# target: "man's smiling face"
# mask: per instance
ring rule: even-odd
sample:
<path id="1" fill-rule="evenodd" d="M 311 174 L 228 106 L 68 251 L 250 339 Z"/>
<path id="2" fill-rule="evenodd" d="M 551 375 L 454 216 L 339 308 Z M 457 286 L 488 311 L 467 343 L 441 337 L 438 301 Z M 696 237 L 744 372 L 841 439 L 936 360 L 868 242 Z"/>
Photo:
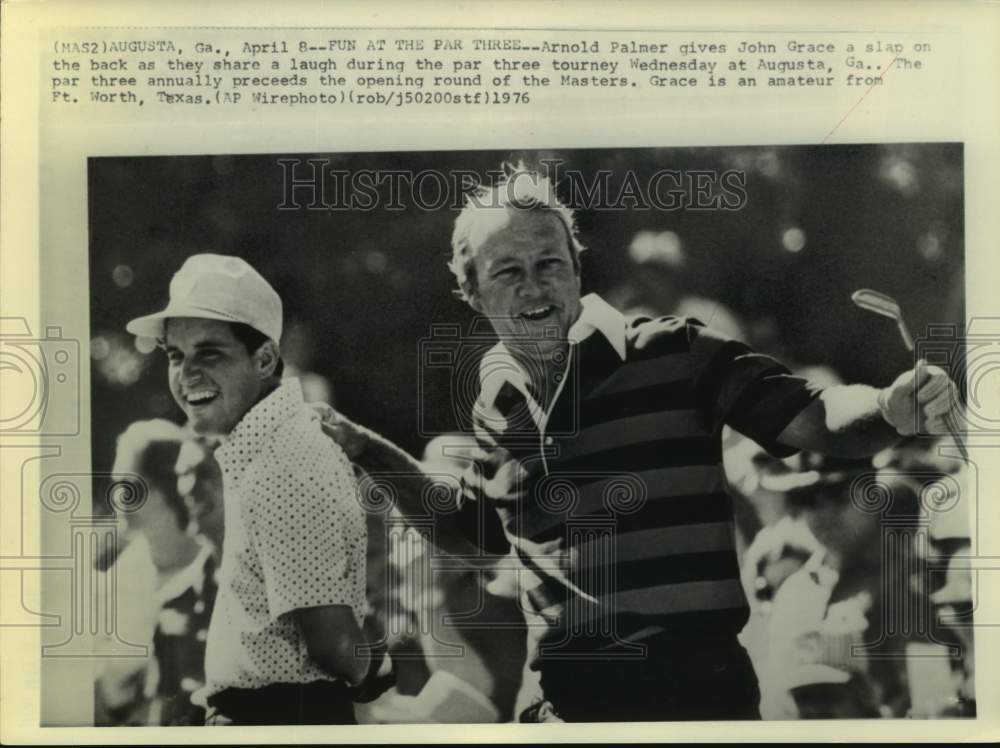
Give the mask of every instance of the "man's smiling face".
<path id="1" fill-rule="evenodd" d="M 164 346 L 168 359 L 169 387 L 175 400 L 187 416 L 191 427 L 197 434 L 227 435 L 248 410 L 254 406 L 263 393 L 260 352 L 251 353 L 234 334 L 228 322 L 195 318 L 173 318 L 166 321 Z"/>
<path id="2" fill-rule="evenodd" d="M 567 231 L 558 216 L 545 210 L 506 208 L 483 237 L 473 237 L 472 248 L 477 287 L 471 298 L 472 308 L 489 317 L 497 334 L 508 346 L 528 352 L 539 351 L 543 357 L 549 357 L 564 346 L 567 333 L 581 313 L 579 269 L 573 260 Z"/>

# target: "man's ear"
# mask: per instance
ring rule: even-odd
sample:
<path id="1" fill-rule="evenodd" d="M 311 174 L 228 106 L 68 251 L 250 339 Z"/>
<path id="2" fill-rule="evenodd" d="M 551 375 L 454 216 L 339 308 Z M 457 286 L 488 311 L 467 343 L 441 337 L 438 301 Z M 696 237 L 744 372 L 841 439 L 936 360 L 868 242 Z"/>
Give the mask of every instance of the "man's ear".
<path id="1" fill-rule="evenodd" d="M 479 314 L 483 314 L 483 309 L 477 293 L 473 292 L 468 294 L 467 295 L 467 301 L 471 308 Z"/>
<path id="2" fill-rule="evenodd" d="M 253 356 L 258 373 L 259 378 L 263 380 L 271 377 L 274 375 L 280 356 L 277 346 L 273 341 L 269 340 L 264 343 L 254 352 Z"/>

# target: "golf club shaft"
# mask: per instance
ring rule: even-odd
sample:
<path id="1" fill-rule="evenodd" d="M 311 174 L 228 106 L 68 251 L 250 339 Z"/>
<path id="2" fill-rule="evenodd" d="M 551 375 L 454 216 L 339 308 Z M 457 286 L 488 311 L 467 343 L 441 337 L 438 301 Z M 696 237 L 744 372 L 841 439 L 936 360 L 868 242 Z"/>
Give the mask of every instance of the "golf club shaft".
<path id="1" fill-rule="evenodd" d="M 968 464 L 969 462 L 969 456 L 960 432 L 959 426 L 954 413 L 949 412 L 944 419 L 949 432 L 963 460 Z M 908 351 L 912 353 L 914 350 L 914 343 L 905 322 L 900 314 L 897 320 L 899 332 Z M 915 369 L 915 377 L 917 373 Z"/>

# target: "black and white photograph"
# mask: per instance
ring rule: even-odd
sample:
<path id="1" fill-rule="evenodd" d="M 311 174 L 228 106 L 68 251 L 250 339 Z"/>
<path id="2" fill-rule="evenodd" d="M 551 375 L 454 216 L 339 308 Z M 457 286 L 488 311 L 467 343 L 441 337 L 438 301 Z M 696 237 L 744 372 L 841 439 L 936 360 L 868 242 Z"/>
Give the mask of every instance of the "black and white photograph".
<path id="1" fill-rule="evenodd" d="M 93 514 L 114 528 L 93 558 L 114 619 L 95 646 L 93 726 L 429 724 L 958 719 L 976 718 L 970 465 L 962 411 L 968 395 L 961 346 L 966 324 L 966 153 L 962 142 L 680 147 L 663 142 L 628 148 L 354 151 L 97 156 L 86 161 L 90 419 Z"/>

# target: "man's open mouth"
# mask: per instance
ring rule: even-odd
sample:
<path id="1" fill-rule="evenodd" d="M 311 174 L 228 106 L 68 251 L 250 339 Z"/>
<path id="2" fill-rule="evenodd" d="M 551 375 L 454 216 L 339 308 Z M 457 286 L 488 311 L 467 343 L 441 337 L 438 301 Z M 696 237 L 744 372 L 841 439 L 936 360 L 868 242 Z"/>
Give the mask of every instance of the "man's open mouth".
<path id="1" fill-rule="evenodd" d="M 184 399 L 189 405 L 198 406 L 207 404 L 215 400 L 218 396 L 219 392 L 207 391 L 196 391 L 185 394 Z"/>
<path id="2" fill-rule="evenodd" d="M 542 320 L 550 316 L 555 311 L 555 307 L 552 305 L 544 305 L 521 312 L 520 316 L 531 321 L 537 321 Z"/>

